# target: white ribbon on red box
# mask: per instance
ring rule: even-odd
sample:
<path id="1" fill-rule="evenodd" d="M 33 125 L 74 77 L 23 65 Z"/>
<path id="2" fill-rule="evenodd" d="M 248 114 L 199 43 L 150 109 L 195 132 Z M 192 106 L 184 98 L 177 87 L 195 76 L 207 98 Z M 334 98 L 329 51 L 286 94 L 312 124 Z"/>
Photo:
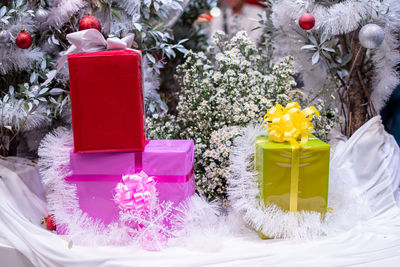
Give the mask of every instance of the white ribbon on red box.
<path id="1" fill-rule="evenodd" d="M 115 37 L 105 39 L 99 31 L 95 29 L 89 29 L 85 30 L 71 33 L 66 36 L 67 40 L 72 44 L 63 54 L 61 58 L 57 62 L 57 69 L 49 72 L 47 76 L 47 80 L 42 85 L 46 85 L 52 81 L 56 75 L 66 63 L 69 54 L 91 52 L 106 50 L 113 50 L 130 49 L 134 41 L 134 34 L 130 33 L 122 39 Z"/>

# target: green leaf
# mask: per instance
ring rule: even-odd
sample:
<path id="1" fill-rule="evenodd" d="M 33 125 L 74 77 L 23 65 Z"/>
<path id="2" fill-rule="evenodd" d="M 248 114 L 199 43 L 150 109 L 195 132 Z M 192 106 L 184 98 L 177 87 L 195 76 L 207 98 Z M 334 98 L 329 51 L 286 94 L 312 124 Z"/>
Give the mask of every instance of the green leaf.
<path id="1" fill-rule="evenodd" d="M 312 65 L 314 65 L 318 63 L 320 56 L 319 52 L 318 51 L 314 53 L 312 57 Z"/>
<path id="2" fill-rule="evenodd" d="M 40 90 L 38 95 L 42 95 L 46 93 L 46 92 L 50 89 L 46 87 Z"/>
<path id="3" fill-rule="evenodd" d="M 317 50 L 317 47 L 314 45 L 305 45 L 301 47 L 301 50 L 305 50 L 306 49 L 311 50 L 315 50 L 313 51 Z"/>
<path id="4" fill-rule="evenodd" d="M 318 44 L 315 38 L 311 33 L 309 36 L 309 40 L 312 41 L 310 42 L 316 46 L 318 46 Z"/>
<path id="5" fill-rule="evenodd" d="M 182 6 L 175 1 L 173 1 L 170 3 L 170 7 L 175 10 L 178 10 L 183 11 L 183 10 Z"/>
<path id="6" fill-rule="evenodd" d="M 326 42 L 328 38 L 328 34 L 325 32 L 324 32 L 321 37 L 320 42 L 321 40 L 321 44 L 325 42 L 325 40 Z"/>
<path id="7" fill-rule="evenodd" d="M 3 6 L 0 10 L 0 18 L 4 16 L 5 15 L 7 10 L 6 6 Z"/>
<path id="8" fill-rule="evenodd" d="M 15 90 L 14 86 L 10 85 L 9 88 L 8 92 L 12 97 L 14 94 Z"/>
<path id="9" fill-rule="evenodd" d="M 60 45 L 59 41 L 58 41 L 54 35 L 52 35 L 51 38 L 53 43 L 57 45 Z"/>
<path id="10" fill-rule="evenodd" d="M 100 10 L 102 10 L 103 6 L 101 2 L 102 1 L 97 0 L 97 8 Z"/>
<path id="11" fill-rule="evenodd" d="M 45 70 L 46 68 L 46 61 L 44 60 L 43 59 L 40 66 L 41 70 Z"/>
<path id="12" fill-rule="evenodd" d="M 177 47 L 176 49 L 180 52 L 184 54 L 185 54 L 189 51 L 185 48 L 183 47 Z"/>
<path id="13" fill-rule="evenodd" d="M 140 32 L 141 32 L 143 28 L 141 24 L 139 23 L 134 23 L 134 27 Z"/>
<path id="14" fill-rule="evenodd" d="M 172 48 L 170 47 L 166 47 L 165 50 L 165 52 L 168 58 L 172 58 L 176 57 L 176 55 Z"/>
<path id="15" fill-rule="evenodd" d="M 324 57 L 328 59 L 328 60 L 332 60 L 332 58 L 331 54 L 323 50 L 320 50 L 320 51 Z"/>
<path id="16" fill-rule="evenodd" d="M 37 77 L 35 72 L 33 72 L 32 74 L 31 72 L 30 79 L 30 83 L 34 83 L 36 81 Z"/>
<path id="17" fill-rule="evenodd" d="M 154 65 L 156 62 L 156 60 L 154 56 L 150 54 L 146 54 L 146 56 Z"/>
<path id="18" fill-rule="evenodd" d="M 162 9 L 159 9 L 160 14 L 165 18 L 168 18 L 168 12 L 161 8 Z"/>
<path id="19" fill-rule="evenodd" d="M 71 249 L 73 245 L 73 243 L 71 239 L 68 243 L 68 248 Z"/>
<path id="20" fill-rule="evenodd" d="M 153 5 L 156 11 L 158 11 L 160 7 L 160 5 L 156 2 L 154 2 Z"/>
<path id="21" fill-rule="evenodd" d="M 56 100 L 56 98 L 55 100 L 52 96 L 50 99 L 51 104 L 52 103 L 58 105 L 58 102 Z"/>
<path id="22" fill-rule="evenodd" d="M 147 25 L 150 29 L 152 27 L 152 23 L 151 25 L 148 21 L 143 21 L 143 24 Z M 154 30 L 156 30 L 157 26 L 156 27 Z M 159 25 L 161 25 L 160 23 Z"/>
<path id="23" fill-rule="evenodd" d="M 342 66 L 344 66 L 348 64 L 352 59 L 352 54 L 348 54 L 342 58 Z"/>
<path id="24" fill-rule="evenodd" d="M 15 7 L 17 7 L 17 8 L 23 5 L 23 0 L 17 0 L 16 5 L 15 3 Z"/>
<path id="25" fill-rule="evenodd" d="M 120 22 L 121 20 L 121 15 L 117 10 L 113 9 L 112 8 L 112 12 L 111 12 L 114 17 L 116 17 Z"/>
<path id="26" fill-rule="evenodd" d="M 185 38 L 187 39 L 183 39 L 178 42 L 178 44 L 181 44 L 188 41 L 190 39 Z"/>
<path id="27" fill-rule="evenodd" d="M 336 51 L 334 49 L 327 47 L 323 47 L 322 49 L 329 52 L 335 53 Z"/>
<path id="28" fill-rule="evenodd" d="M 49 94 L 52 95 L 59 95 L 63 93 L 64 92 L 66 91 L 60 88 L 54 88 L 50 90 Z"/>

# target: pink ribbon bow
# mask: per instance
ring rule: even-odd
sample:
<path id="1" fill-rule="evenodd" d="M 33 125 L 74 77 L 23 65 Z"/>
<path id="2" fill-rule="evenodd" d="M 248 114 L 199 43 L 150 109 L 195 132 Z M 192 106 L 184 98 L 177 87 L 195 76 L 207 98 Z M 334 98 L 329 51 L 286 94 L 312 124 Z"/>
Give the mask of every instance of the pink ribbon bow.
<path id="1" fill-rule="evenodd" d="M 137 210 L 141 209 L 148 208 L 151 200 L 157 197 L 156 183 L 154 177 L 150 177 L 142 171 L 140 173 L 124 175 L 121 182 L 119 182 L 115 188 L 114 200 L 121 210 Z"/>

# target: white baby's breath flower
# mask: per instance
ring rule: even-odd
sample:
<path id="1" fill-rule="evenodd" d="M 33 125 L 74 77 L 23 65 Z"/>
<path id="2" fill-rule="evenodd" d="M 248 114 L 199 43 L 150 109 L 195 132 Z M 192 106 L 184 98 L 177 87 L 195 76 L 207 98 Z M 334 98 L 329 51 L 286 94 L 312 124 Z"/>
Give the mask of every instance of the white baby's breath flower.
<path id="1" fill-rule="evenodd" d="M 217 53 L 216 55 L 216 59 L 217 61 L 221 61 L 225 59 L 225 57 L 223 53 Z"/>
<path id="2" fill-rule="evenodd" d="M 218 81 L 222 78 L 222 74 L 219 72 L 215 72 L 213 75 L 213 79 L 216 81 Z"/>

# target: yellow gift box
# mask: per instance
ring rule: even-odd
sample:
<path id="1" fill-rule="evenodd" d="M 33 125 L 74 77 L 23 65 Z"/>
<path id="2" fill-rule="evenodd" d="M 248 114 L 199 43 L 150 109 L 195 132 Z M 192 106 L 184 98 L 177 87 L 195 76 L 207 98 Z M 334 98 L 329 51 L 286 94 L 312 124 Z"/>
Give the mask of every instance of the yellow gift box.
<path id="1" fill-rule="evenodd" d="M 319 212 L 323 214 L 327 211 L 329 178 L 329 167 L 330 145 L 312 136 L 308 140 L 307 144 L 299 148 L 295 148 L 287 143 L 280 143 L 269 141 L 267 136 L 259 136 L 256 140 L 256 153 L 255 157 L 256 169 L 259 175 L 260 196 L 265 205 L 274 204 L 284 210 L 295 212 L 303 210 Z M 268 238 L 264 236 L 260 233 L 261 238 Z"/>
<path id="2" fill-rule="evenodd" d="M 307 138 L 301 137 L 303 143 L 298 144 L 290 141 L 282 142 L 270 141 L 278 138 L 264 135 L 256 138 L 255 151 L 255 167 L 259 177 L 260 196 L 265 205 L 274 204 L 283 210 L 292 212 L 303 211 L 313 211 L 325 214 L 327 210 L 328 196 L 330 145 L 318 139 L 312 135 L 307 135 Z M 269 238 L 262 234 L 260 229 L 259 233 L 262 238 Z M 294 140 L 299 139 L 296 136 Z"/>

